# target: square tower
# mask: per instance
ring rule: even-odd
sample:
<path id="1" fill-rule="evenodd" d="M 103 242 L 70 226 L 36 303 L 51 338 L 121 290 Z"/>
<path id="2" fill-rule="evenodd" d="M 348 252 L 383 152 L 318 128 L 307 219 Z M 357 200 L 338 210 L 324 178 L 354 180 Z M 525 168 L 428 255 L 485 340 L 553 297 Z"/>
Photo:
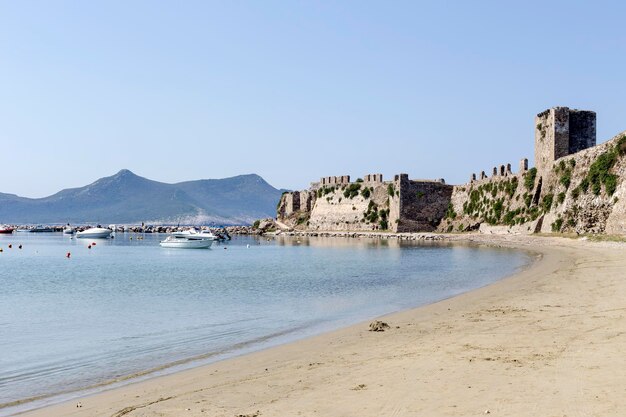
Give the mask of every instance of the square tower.
<path id="1" fill-rule="evenodd" d="M 538 114 L 535 119 L 535 165 L 540 174 L 549 171 L 556 160 L 563 157 L 594 146 L 596 142 L 596 113 L 592 111 L 577 110 L 564 107 L 555 107 Z"/>

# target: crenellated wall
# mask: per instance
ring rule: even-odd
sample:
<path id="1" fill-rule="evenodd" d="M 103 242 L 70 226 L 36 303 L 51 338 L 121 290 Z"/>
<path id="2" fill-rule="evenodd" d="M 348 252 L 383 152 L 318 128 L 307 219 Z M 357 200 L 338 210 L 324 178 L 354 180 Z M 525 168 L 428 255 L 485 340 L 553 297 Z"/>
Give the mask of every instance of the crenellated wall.
<path id="1" fill-rule="evenodd" d="M 325 177 L 318 183 L 313 183 L 310 190 L 285 193 L 281 199 L 278 209 L 278 217 L 281 222 L 296 228 L 310 230 L 337 230 L 360 231 L 380 230 L 399 231 L 432 231 L 437 227 L 448 206 L 453 187 L 445 184 L 444 180 L 409 180 L 406 174 L 396 175 L 392 181 L 383 181 L 382 174 L 369 174 L 354 182 L 339 182 L 332 178 L 344 178 L 348 177 Z M 307 206 L 302 203 L 307 195 L 311 203 Z"/>
<path id="2" fill-rule="evenodd" d="M 528 159 L 520 159 L 517 172 L 513 172 L 511 163 L 494 166 L 488 175 L 483 171 L 471 174 L 468 184 L 452 186 L 441 180 L 410 180 L 407 174 L 398 174 L 390 181 L 384 181 L 382 174 L 369 174 L 352 183 L 348 175 L 321 178 L 320 182 L 311 184 L 310 190 L 292 192 L 284 194 L 278 206 L 278 219 L 293 227 L 309 230 L 387 230 L 397 232 L 439 231 L 444 232 L 477 230 L 495 233 L 569 232 L 584 233 L 626 233 L 626 133 L 620 134 L 604 144 L 596 146 L 596 116 L 595 112 L 556 107 L 538 114 L 535 119 L 535 167 L 529 168 Z"/>

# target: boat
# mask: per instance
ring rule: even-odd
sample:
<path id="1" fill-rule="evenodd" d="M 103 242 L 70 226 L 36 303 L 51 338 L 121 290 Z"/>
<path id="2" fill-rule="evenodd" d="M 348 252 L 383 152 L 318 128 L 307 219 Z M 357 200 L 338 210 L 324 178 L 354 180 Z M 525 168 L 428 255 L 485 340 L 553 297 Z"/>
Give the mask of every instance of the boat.
<path id="1" fill-rule="evenodd" d="M 50 227 L 45 227 L 42 225 L 38 225 L 34 227 L 36 228 L 30 229 L 31 234 L 32 233 L 43 233 L 54 232 L 54 228 Z"/>
<path id="2" fill-rule="evenodd" d="M 66 235 L 71 235 L 75 233 L 75 229 L 68 225 L 63 228 L 63 234 Z"/>
<path id="3" fill-rule="evenodd" d="M 172 233 L 172 236 L 179 237 L 200 237 L 206 239 L 212 240 L 216 240 L 218 238 L 209 230 L 205 230 L 197 231 L 194 227 L 184 231 Z"/>
<path id="4" fill-rule="evenodd" d="M 9 226 L 3 225 L 4 226 L 0 226 L 0 234 L 12 234 L 14 230 L 15 229 Z"/>
<path id="5" fill-rule="evenodd" d="M 76 238 L 109 238 L 112 232 L 110 229 L 99 227 L 91 228 L 76 233 Z"/>
<path id="6" fill-rule="evenodd" d="M 204 238 L 196 236 L 190 236 L 170 235 L 164 240 L 160 242 L 160 246 L 167 248 L 179 248 L 196 249 L 200 249 L 209 248 L 213 242 L 213 239 Z"/>

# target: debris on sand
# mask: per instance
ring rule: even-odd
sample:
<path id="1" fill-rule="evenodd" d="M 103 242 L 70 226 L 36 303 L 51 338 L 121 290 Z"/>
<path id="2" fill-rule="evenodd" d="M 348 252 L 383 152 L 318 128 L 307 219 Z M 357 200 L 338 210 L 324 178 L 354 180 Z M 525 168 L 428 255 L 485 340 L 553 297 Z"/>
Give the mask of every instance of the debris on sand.
<path id="1" fill-rule="evenodd" d="M 387 323 L 380 321 L 377 320 L 370 323 L 369 327 L 369 331 L 379 332 L 383 332 L 384 331 L 390 327 Z"/>
<path id="2" fill-rule="evenodd" d="M 257 410 L 256 412 L 248 414 L 238 414 L 234 417 L 257 417 L 261 415 L 260 411 Z"/>

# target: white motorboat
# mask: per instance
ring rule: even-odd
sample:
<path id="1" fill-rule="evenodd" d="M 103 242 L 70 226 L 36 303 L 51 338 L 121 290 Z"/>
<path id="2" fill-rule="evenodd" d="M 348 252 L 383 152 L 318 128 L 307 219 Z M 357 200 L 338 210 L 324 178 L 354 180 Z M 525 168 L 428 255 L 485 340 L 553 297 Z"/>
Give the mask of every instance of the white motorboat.
<path id="1" fill-rule="evenodd" d="M 63 232 L 64 235 L 71 235 L 75 233 L 75 229 L 68 225 L 69 226 L 64 227 Z"/>
<path id="2" fill-rule="evenodd" d="M 196 236 L 190 236 L 170 235 L 164 240 L 160 242 L 160 246 L 167 248 L 178 248 L 197 249 L 201 249 L 208 248 L 212 245 L 213 240 Z"/>
<path id="3" fill-rule="evenodd" d="M 215 240 L 218 238 L 209 230 L 202 230 L 198 231 L 194 228 L 192 228 L 187 230 L 179 232 L 172 233 L 172 236 L 179 237 L 199 237 L 211 240 Z"/>
<path id="4" fill-rule="evenodd" d="M 77 232 L 76 235 L 77 238 L 109 238 L 112 232 L 110 229 L 99 227 L 94 228 L 90 228 L 80 232 Z"/>

